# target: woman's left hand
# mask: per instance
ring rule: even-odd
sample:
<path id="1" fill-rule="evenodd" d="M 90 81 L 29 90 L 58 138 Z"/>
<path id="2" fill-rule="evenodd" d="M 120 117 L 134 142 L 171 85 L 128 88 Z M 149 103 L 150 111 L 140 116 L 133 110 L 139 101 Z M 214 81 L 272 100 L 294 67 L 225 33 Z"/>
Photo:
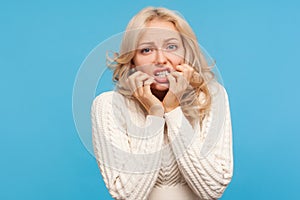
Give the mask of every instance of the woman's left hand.
<path id="1" fill-rule="evenodd" d="M 176 71 L 184 77 L 189 84 L 190 84 L 190 82 L 192 78 L 194 72 L 195 72 L 194 68 L 187 64 L 183 64 L 181 65 L 177 65 L 176 67 Z"/>
<path id="2" fill-rule="evenodd" d="M 180 105 L 180 99 L 190 83 L 192 77 L 195 70 L 190 66 L 187 64 L 184 64 L 176 66 L 176 71 L 170 73 L 167 77 L 169 81 L 169 90 L 165 97 L 163 101 L 164 109 L 165 107 L 165 112 L 169 112 L 174 109 Z"/>

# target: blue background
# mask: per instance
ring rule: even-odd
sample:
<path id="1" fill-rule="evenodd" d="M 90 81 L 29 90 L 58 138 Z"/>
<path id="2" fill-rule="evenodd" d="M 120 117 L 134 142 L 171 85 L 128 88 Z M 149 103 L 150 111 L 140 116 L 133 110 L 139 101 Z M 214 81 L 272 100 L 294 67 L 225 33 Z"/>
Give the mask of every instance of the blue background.
<path id="1" fill-rule="evenodd" d="M 74 199 L 110 199 L 101 177 L 95 160 L 87 151 L 80 141 L 74 123 L 72 113 L 72 91 L 77 72 L 84 59 L 95 46 L 112 35 L 123 31 L 133 15 L 146 6 L 162 6 L 179 11 L 189 22 L 199 38 L 199 42 L 217 62 L 230 98 L 233 129 L 235 165 L 234 176 L 230 185 L 221 199 L 298 199 L 298 191 L 300 183 L 299 128 L 300 96 L 299 92 L 300 22 L 300 5 L 296 0 L 260 1 L 217 0 L 195 1 L 168 0 L 160 1 L 54 1 L 0 1 L 0 62 L 1 70 L 0 77 L 1 111 L 0 130 L 0 199 Z M 112 84 L 108 83 L 102 87 L 110 88 Z"/>

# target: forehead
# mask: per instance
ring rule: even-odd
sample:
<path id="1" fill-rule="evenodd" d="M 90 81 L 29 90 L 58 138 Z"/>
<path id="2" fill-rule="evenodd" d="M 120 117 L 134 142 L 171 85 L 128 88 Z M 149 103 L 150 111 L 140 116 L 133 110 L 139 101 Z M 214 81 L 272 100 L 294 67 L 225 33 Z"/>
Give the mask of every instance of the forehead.
<path id="1" fill-rule="evenodd" d="M 175 26 L 172 22 L 167 21 L 158 19 L 153 19 L 155 20 L 152 20 L 146 23 L 146 27 L 149 28 L 156 28 L 167 29 L 175 31 L 177 31 L 176 27 Z"/>
<path id="2" fill-rule="evenodd" d="M 158 42 L 163 41 L 167 39 L 174 38 L 180 40 L 180 35 L 173 23 L 165 21 L 158 20 L 154 20 L 152 21 L 151 21 L 146 24 L 146 28 L 143 29 L 142 32 L 139 42 L 150 41 Z"/>

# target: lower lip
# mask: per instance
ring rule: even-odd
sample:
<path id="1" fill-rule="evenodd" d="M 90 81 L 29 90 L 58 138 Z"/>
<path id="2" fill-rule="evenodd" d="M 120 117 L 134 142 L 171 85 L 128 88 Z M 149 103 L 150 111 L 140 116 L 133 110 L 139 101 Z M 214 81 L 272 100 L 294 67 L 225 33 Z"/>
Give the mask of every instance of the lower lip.
<path id="1" fill-rule="evenodd" d="M 168 83 L 169 82 L 167 78 L 168 77 L 156 77 L 158 76 L 154 77 L 155 81 L 159 83 Z"/>

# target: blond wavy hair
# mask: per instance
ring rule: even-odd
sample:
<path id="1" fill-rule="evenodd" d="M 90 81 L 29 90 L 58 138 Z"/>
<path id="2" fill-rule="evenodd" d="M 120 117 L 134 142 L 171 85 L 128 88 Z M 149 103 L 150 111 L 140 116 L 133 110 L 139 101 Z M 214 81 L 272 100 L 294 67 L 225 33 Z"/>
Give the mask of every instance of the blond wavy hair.
<path id="1" fill-rule="evenodd" d="M 192 125 L 198 120 L 200 119 L 200 126 L 202 121 L 202 120 L 208 112 L 211 106 L 211 96 L 208 89 L 208 82 L 214 78 L 214 75 L 212 71 L 212 66 L 209 66 L 207 61 L 198 44 L 197 39 L 192 29 L 186 21 L 178 14 L 174 11 L 161 7 L 157 8 L 151 7 L 147 7 L 142 10 L 132 18 L 127 27 L 122 40 L 119 53 L 115 53 L 113 57 L 107 56 L 107 64 L 109 68 L 113 70 L 113 80 L 116 84 L 116 88 L 118 92 L 127 97 L 133 99 L 132 94 L 129 88 L 125 83 L 130 67 L 133 63 L 133 58 L 134 58 L 139 40 L 148 22 L 152 20 L 162 20 L 173 23 L 175 27 L 181 36 L 185 52 L 184 58 L 185 62 L 194 68 L 200 75 L 197 86 L 189 86 L 181 99 L 181 106 L 184 114 L 188 119 Z"/>

